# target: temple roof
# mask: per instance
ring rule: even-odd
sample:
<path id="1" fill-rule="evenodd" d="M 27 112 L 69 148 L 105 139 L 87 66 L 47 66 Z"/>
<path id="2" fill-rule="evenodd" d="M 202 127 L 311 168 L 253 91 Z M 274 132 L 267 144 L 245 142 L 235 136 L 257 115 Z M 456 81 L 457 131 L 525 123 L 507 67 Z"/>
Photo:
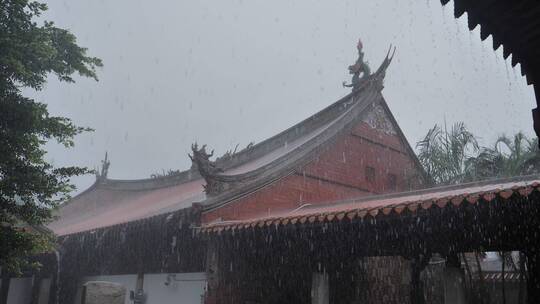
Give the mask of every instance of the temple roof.
<path id="1" fill-rule="evenodd" d="M 218 158 L 214 164 L 225 171 L 214 178 L 228 186 L 225 191 L 214 196 L 208 196 L 204 190 L 205 181 L 194 167 L 182 172 L 168 176 L 136 180 L 121 180 L 109 179 L 105 176 L 98 177 L 93 185 L 63 205 L 58 212 L 58 219 L 47 226 L 60 236 L 136 220 L 191 207 L 193 203 L 200 203 L 206 210 L 216 208 L 248 193 L 252 192 L 289 174 L 295 169 L 307 164 L 326 145 L 348 128 L 352 127 L 365 112 L 378 104 L 384 108 L 395 126 L 397 125 L 381 94 L 384 76 L 392 58 L 387 56 L 377 71 L 368 77 L 360 87 L 326 108 L 292 127 L 264 141 L 233 154 Z M 414 157 L 414 153 L 397 126 L 397 131 L 409 153 Z"/>

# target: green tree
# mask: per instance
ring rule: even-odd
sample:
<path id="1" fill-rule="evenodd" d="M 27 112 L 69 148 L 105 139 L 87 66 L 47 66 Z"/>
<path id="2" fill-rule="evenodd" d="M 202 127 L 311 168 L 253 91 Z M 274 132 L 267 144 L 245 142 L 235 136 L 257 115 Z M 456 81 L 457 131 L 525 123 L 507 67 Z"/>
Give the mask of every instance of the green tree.
<path id="1" fill-rule="evenodd" d="M 469 131 L 461 121 L 453 125 L 450 130 L 443 129 L 437 125 L 430 129 L 424 138 L 417 143 L 418 157 L 426 172 L 435 184 L 455 184 L 463 182 L 467 179 L 468 173 L 468 160 L 475 155 L 479 148 L 477 141 L 473 134 Z"/>
<path id="2" fill-rule="evenodd" d="M 536 173 L 540 172 L 540 153 L 537 148 L 538 144 L 537 139 L 529 140 L 521 131 L 511 138 L 503 135 L 498 138 L 492 146 L 480 147 L 476 138 L 461 121 L 452 126 L 450 130 L 442 129 L 437 125 L 430 129 L 424 138 L 417 143 L 418 158 L 428 174 L 436 184 L 453 184 L 500 177 L 510 177 Z"/>
<path id="3" fill-rule="evenodd" d="M 38 22 L 41 13 L 48 9 L 45 4 L 33 1 L 21 0 L 0 0 L 0 206 L 0 267 L 5 270 L 18 272 L 25 265 L 26 257 L 51 248 L 51 236 L 38 229 L 52 218 L 54 208 L 66 200 L 74 187 L 69 181 L 72 176 L 88 173 L 87 169 L 74 166 L 68 167 L 55 167 L 45 159 L 44 144 L 52 139 L 67 147 L 73 146 L 73 137 L 87 129 L 76 126 L 68 118 L 51 116 L 48 112 L 46 105 L 23 96 L 22 89 L 27 88 L 41 91 L 49 74 L 56 75 L 60 81 L 74 82 L 73 74 L 77 73 L 81 76 L 97 79 L 95 68 L 102 66 L 101 59 L 86 56 L 87 49 L 77 46 L 76 37 L 67 30 L 56 27 L 52 22 Z"/>
<path id="4" fill-rule="evenodd" d="M 504 135 L 499 137 L 491 147 L 485 147 L 481 148 L 477 156 L 472 157 L 468 160 L 469 180 L 477 180 L 498 177 L 510 177 L 531 174 L 540 172 L 540 154 L 538 150 L 538 139 L 529 140 L 522 132 L 519 132 L 511 138 Z"/>

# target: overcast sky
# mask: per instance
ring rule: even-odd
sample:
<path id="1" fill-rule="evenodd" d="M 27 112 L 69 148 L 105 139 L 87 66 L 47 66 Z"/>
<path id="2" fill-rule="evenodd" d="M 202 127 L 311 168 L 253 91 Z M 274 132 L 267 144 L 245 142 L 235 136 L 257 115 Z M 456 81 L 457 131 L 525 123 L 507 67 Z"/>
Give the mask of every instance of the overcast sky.
<path id="1" fill-rule="evenodd" d="M 78 136 L 75 149 L 66 150 L 55 145 L 48 145 L 50 159 L 57 165 L 74 164 L 96 168 L 107 150 L 111 161 L 109 177 L 127 179 L 145 178 L 164 169 L 187 169 L 190 164 L 187 154 L 193 141 L 206 143 L 219 154 L 235 147 L 261 141 L 293 125 L 336 101 L 350 91 L 341 86 L 342 81 L 351 81 L 346 67 L 356 60 L 356 40 L 362 38 L 366 58 L 373 70 L 381 63 L 390 44 L 397 46 L 396 56 L 387 73 L 383 94 L 412 147 L 436 123 L 463 121 L 486 144 L 500 135 L 524 131 L 529 137 L 533 135 L 530 110 L 535 105 L 532 87 L 526 85 L 518 66 L 514 69 L 502 57 L 502 48 L 494 53 L 491 38 L 481 43 L 478 28 L 470 33 L 466 26 L 466 14 L 460 20 L 454 20 L 452 3 L 443 8 L 438 0 L 274 1 L 243 0 L 235 1 L 96 0 L 60 1 L 47 1 L 49 10 L 45 18 L 71 30 L 78 38 L 79 44 L 89 48 L 89 55 L 101 57 L 105 66 L 98 71 L 99 82 L 78 78 L 76 84 L 59 83 L 53 76 L 44 90 L 35 94 L 37 100 L 48 104 L 51 114 L 67 116 L 80 125 L 94 128 L 95 132 Z M 82 191 L 95 180 L 92 175 L 74 180 Z"/>

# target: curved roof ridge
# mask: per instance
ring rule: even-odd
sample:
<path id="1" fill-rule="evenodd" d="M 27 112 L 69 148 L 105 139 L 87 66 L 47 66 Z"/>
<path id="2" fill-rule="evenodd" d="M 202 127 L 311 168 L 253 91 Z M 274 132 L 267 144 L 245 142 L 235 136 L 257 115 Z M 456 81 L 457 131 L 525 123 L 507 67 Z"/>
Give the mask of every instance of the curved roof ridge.
<path id="1" fill-rule="evenodd" d="M 323 125 L 321 130 L 317 132 L 305 142 L 265 164 L 252 170 L 249 170 L 243 173 L 235 174 L 227 174 L 226 173 L 216 176 L 224 181 L 232 181 L 255 177 L 265 172 L 273 167 L 278 166 L 285 163 L 285 159 L 289 158 L 291 154 L 294 154 L 301 150 L 306 150 L 306 146 L 310 146 L 314 142 L 321 141 L 321 138 L 331 136 L 334 132 L 332 134 L 328 134 L 333 130 L 341 128 L 332 127 L 337 124 L 349 113 L 354 109 L 354 106 L 347 107 L 345 112 L 338 116 L 327 124 Z M 359 99 L 354 100 L 354 96 L 350 100 L 350 105 L 356 105 L 365 101 L 366 100 L 359 101 Z"/>
<path id="2" fill-rule="evenodd" d="M 353 97 L 371 85 L 379 82 L 382 90 L 382 79 L 384 78 L 386 69 L 389 65 L 393 57 L 395 50 L 391 54 L 392 46 L 388 52 L 384 60 L 377 70 L 366 79 L 366 81 L 357 88 L 337 101 L 298 123 L 277 134 L 246 149 L 244 149 L 228 157 L 224 157 L 216 159 L 216 165 L 224 169 L 225 171 L 239 167 L 251 161 L 254 161 L 278 149 L 288 142 L 296 140 L 313 132 L 314 129 L 321 128 L 326 129 L 326 125 L 330 125 L 336 120 L 347 113 L 355 102 Z M 152 178 L 136 179 L 113 179 L 105 178 L 99 179 L 89 188 L 101 187 L 113 190 L 151 190 L 173 186 L 201 179 L 199 172 L 192 167 L 184 171 L 169 175 Z M 245 178 L 260 175 L 261 169 L 270 167 L 277 162 L 272 160 L 271 162 L 249 171 L 241 174 L 225 175 L 220 176 L 225 180 L 230 179 L 237 180 L 240 178 Z M 89 189 L 88 189 L 77 196 L 81 195 Z M 302 148 L 302 145 L 296 148 Z"/>
<path id="3" fill-rule="evenodd" d="M 321 149 L 325 149 L 335 136 L 352 126 L 356 122 L 369 106 L 376 102 L 380 102 L 382 98 L 378 84 L 383 78 L 375 77 L 367 81 L 373 85 L 367 85 L 348 96 L 353 100 L 351 107 L 324 130 L 296 149 L 285 154 L 265 166 L 243 174 L 234 176 L 217 176 L 227 182 L 237 182 L 240 186 L 234 187 L 227 191 L 214 197 L 208 198 L 203 203 L 206 210 L 218 208 L 261 188 L 265 187 L 275 181 L 292 173 L 297 168 L 309 162 L 312 155 Z"/>
<path id="4" fill-rule="evenodd" d="M 144 178 L 145 179 L 110 179 L 108 178 L 96 181 L 97 185 L 110 189 L 125 190 L 149 190 L 172 186 L 189 182 L 195 180 L 202 178 L 196 169 L 190 168 L 190 169 L 173 174 L 164 176 Z"/>
<path id="5" fill-rule="evenodd" d="M 256 144 L 249 148 L 241 150 L 229 157 L 216 160 L 216 164 L 226 170 L 238 167 L 246 163 L 257 159 L 279 148 L 287 142 L 292 141 L 308 134 L 315 128 L 321 127 L 336 118 L 349 108 L 348 102 L 353 93 L 351 92 L 334 103 L 296 124 L 279 133 Z M 127 190 L 146 190 L 155 189 L 172 186 L 202 178 L 196 169 L 190 168 L 188 169 L 171 175 L 138 179 L 117 179 L 105 178 L 101 180 L 97 180 L 91 187 L 100 186 L 110 189 Z"/>
<path id="6" fill-rule="evenodd" d="M 386 57 L 379 67 L 376 72 L 368 76 L 362 83 L 343 99 L 340 100 L 339 106 L 343 105 L 347 105 L 341 114 L 333 119 L 329 123 L 322 131 L 294 149 L 285 153 L 272 161 L 262 166 L 244 173 L 235 175 L 218 175 L 213 177 L 218 181 L 229 185 L 226 191 L 215 196 L 206 199 L 203 204 L 207 210 L 217 208 L 265 186 L 279 179 L 292 173 L 294 169 L 310 161 L 313 154 L 321 149 L 325 149 L 329 142 L 338 134 L 349 128 L 356 122 L 369 106 L 375 103 L 384 102 L 381 92 L 383 88 L 383 82 L 387 68 L 391 63 L 394 53 L 390 55 L 391 47 Z"/>
<path id="7" fill-rule="evenodd" d="M 302 137 L 313 131 L 313 129 L 321 127 L 343 114 L 349 107 L 349 101 L 354 92 L 351 92 L 337 101 L 328 106 L 309 117 L 279 133 L 256 144 L 249 148 L 241 150 L 229 157 L 217 159 L 216 164 L 226 170 L 238 167 L 246 163 L 257 159 L 279 148 L 284 144 Z M 189 182 L 201 178 L 199 172 L 192 168 L 174 174 L 152 178 L 134 179 L 117 179 L 105 178 L 101 180 L 97 180 L 91 187 L 96 186 L 103 186 L 110 189 L 127 190 L 148 190 L 177 185 L 183 183 Z"/>
<path id="8" fill-rule="evenodd" d="M 236 167 L 248 161 L 253 160 L 279 147 L 286 142 L 297 139 L 309 133 L 314 129 L 322 126 L 343 113 L 348 107 L 347 103 L 354 92 L 351 92 L 330 105 L 324 108 L 316 113 L 294 125 L 286 129 L 281 132 L 253 145 L 252 147 L 241 150 L 226 159 L 227 163 L 221 164 L 219 159 L 217 160 L 217 164 L 228 169 Z"/>

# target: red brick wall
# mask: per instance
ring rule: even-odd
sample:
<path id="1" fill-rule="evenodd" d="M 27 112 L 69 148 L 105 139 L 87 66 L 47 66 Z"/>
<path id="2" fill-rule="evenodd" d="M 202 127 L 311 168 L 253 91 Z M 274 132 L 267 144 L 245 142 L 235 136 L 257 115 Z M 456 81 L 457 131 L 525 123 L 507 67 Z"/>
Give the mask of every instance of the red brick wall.
<path id="1" fill-rule="evenodd" d="M 304 170 L 308 175 L 314 175 L 367 190 L 371 193 L 376 194 L 408 190 L 407 177 L 407 169 L 413 168 L 412 162 L 405 149 L 397 136 L 384 133 L 371 128 L 365 123 L 361 123 L 352 130 L 351 134 L 342 138 L 328 151 L 308 165 Z M 374 182 L 366 181 L 366 166 L 375 168 L 375 177 Z M 397 184 L 396 189 L 388 189 L 388 177 L 390 173 L 397 177 Z"/>
<path id="2" fill-rule="evenodd" d="M 410 178 L 414 165 L 397 135 L 393 135 L 371 128 L 368 124 L 361 122 L 349 134 L 341 136 L 335 144 L 295 174 L 285 177 L 262 189 L 214 210 L 203 213 L 202 218 L 203 224 L 219 219 L 223 220 L 244 219 L 263 216 L 273 213 L 292 210 L 306 203 L 312 204 L 366 195 L 408 190 Z M 373 182 L 366 181 L 366 166 L 372 167 L 376 170 Z M 389 174 L 394 175 L 396 189 L 389 189 Z"/>

